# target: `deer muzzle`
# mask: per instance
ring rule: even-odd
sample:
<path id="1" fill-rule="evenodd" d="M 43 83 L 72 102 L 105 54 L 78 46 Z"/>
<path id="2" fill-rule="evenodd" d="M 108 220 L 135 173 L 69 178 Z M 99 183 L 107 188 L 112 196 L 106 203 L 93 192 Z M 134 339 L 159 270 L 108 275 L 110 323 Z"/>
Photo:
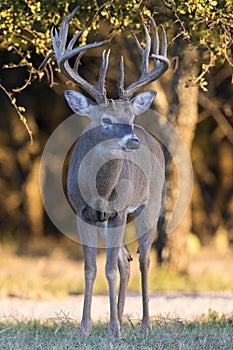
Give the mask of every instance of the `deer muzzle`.
<path id="1" fill-rule="evenodd" d="M 140 142 L 138 138 L 135 135 L 127 139 L 126 144 L 126 150 L 137 150 L 139 148 L 140 144 Z"/>
<path id="2" fill-rule="evenodd" d="M 124 130 L 123 128 L 124 133 L 123 134 L 124 136 L 119 140 L 118 145 L 120 145 L 123 151 L 131 151 L 136 150 L 139 148 L 140 144 L 140 142 L 133 130 L 132 126 L 128 125 L 124 125 Z"/>

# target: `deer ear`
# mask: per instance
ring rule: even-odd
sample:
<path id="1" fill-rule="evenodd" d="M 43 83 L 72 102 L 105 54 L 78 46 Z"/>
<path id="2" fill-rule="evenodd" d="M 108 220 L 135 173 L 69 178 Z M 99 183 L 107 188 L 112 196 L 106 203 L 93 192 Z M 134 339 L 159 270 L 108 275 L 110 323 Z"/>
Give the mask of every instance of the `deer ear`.
<path id="1" fill-rule="evenodd" d="M 133 110 L 134 114 L 137 115 L 144 113 L 150 106 L 152 103 L 157 93 L 155 91 L 151 90 L 150 91 L 144 92 L 137 95 L 137 96 L 130 100 L 131 104 L 132 102 Z"/>
<path id="2" fill-rule="evenodd" d="M 94 104 L 91 100 L 80 93 L 72 90 L 66 90 L 65 89 L 64 94 L 69 106 L 73 111 L 73 112 L 77 113 L 81 115 L 89 115 L 89 106 Z"/>

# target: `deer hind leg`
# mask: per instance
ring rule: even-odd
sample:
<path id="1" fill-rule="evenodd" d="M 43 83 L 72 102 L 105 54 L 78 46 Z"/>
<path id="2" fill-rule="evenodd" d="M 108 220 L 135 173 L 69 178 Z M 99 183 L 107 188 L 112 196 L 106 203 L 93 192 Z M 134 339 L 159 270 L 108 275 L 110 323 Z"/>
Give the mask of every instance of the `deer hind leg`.
<path id="1" fill-rule="evenodd" d="M 96 227 L 88 224 L 81 220 L 78 220 L 78 226 L 82 245 L 84 257 L 85 284 L 84 300 L 83 309 L 83 313 L 80 328 L 80 334 L 85 337 L 86 337 L 90 334 L 92 326 L 91 319 L 91 305 L 92 301 L 93 287 L 96 276 L 97 267 L 96 266 L 96 256 L 97 236 L 97 232 Z"/>
<path id="2" fill-rule="evenodd" d="M 150 259 L 150 252 L 151 246 L 153 242 L 155 229 L 151 229 L 143 235 L 139 237 L 139 231 L 138 234 L 138 240 L 139 246 L 138 250 L 139 256 L 139 262 L 141 274 L 141 279 L 142 299 L 143 315 L 142 320 L 142 324 L 146 329 L 150 330 L 151 328 L 151 322 L 149 314 L 149 298 L 148 279 L 148 275 Z"/>
<path id="3" fill-rule="evenodd" d="M 130 275 L 130 262 L 132 259 L 128 250 L 125 245 L 119 248 L 118 261 L 118 266 L 120 274 L 120 284 L 118 298 L 118 306 L 117 304 L 118 310 L 118 317 L 120 324 L 121 328 L 122 326 L 122 321 L 126 295 L 127 287 Z"/>

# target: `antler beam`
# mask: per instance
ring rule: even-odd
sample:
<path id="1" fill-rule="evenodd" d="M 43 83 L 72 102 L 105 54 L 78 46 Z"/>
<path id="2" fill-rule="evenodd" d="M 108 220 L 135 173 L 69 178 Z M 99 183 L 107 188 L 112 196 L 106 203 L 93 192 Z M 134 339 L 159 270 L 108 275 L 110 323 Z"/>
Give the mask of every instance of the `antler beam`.
<path id="1" fill-rule="evenodd" d="M 105 78 L 108 66 L 108 62 L 110 50 L 103 52 L 102 57 L 102 64 L 100 70 L 100 74 L 98 82 L 96 86 L 92 85 L 79 75 L 78 70 L 79 65 L 81 58 L 88 49 L 95 48 L 100 46 L 110 41 L 106 40 L 99 42 L 97 42 L 73 48 L 75 44 L 85 29 L 85 28 L 78 32 L 70 41 L 67 46 L 67 39 L 70 21 L 73 18 L 79 7 L 76 7 L 72 12 L 63 19 L 59 33 L 56 28 L 52 27 L 51 32 L 51 36 L 53 48 L 53 52 L 48 55 L 39 68 L 41 69 L 52 54 L 55 54 L 57 61 L 57 63 L 62 73 L 70 80 L 77 84 L 91 96 L 95 99 L 97 103 L 102 103 L 106 104 L 107 100 L 105 86 Z M 70 66 L 69 59 L 70 59 L 77 56 L 73 67 Z"/>

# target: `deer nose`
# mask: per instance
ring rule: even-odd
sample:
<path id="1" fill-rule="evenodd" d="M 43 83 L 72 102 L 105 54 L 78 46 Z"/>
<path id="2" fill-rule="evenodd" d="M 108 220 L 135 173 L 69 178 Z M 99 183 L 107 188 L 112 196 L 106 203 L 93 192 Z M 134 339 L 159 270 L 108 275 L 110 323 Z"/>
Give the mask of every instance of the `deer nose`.
<path id="1" fill-rule="evenodd" d="M 135 135 L 131 137 L 127 140 L 126 144 L 126 148 L 130 150 L 135 150 L 139 148 L 140 144 L 140 142 L 138 138 Z"/>

